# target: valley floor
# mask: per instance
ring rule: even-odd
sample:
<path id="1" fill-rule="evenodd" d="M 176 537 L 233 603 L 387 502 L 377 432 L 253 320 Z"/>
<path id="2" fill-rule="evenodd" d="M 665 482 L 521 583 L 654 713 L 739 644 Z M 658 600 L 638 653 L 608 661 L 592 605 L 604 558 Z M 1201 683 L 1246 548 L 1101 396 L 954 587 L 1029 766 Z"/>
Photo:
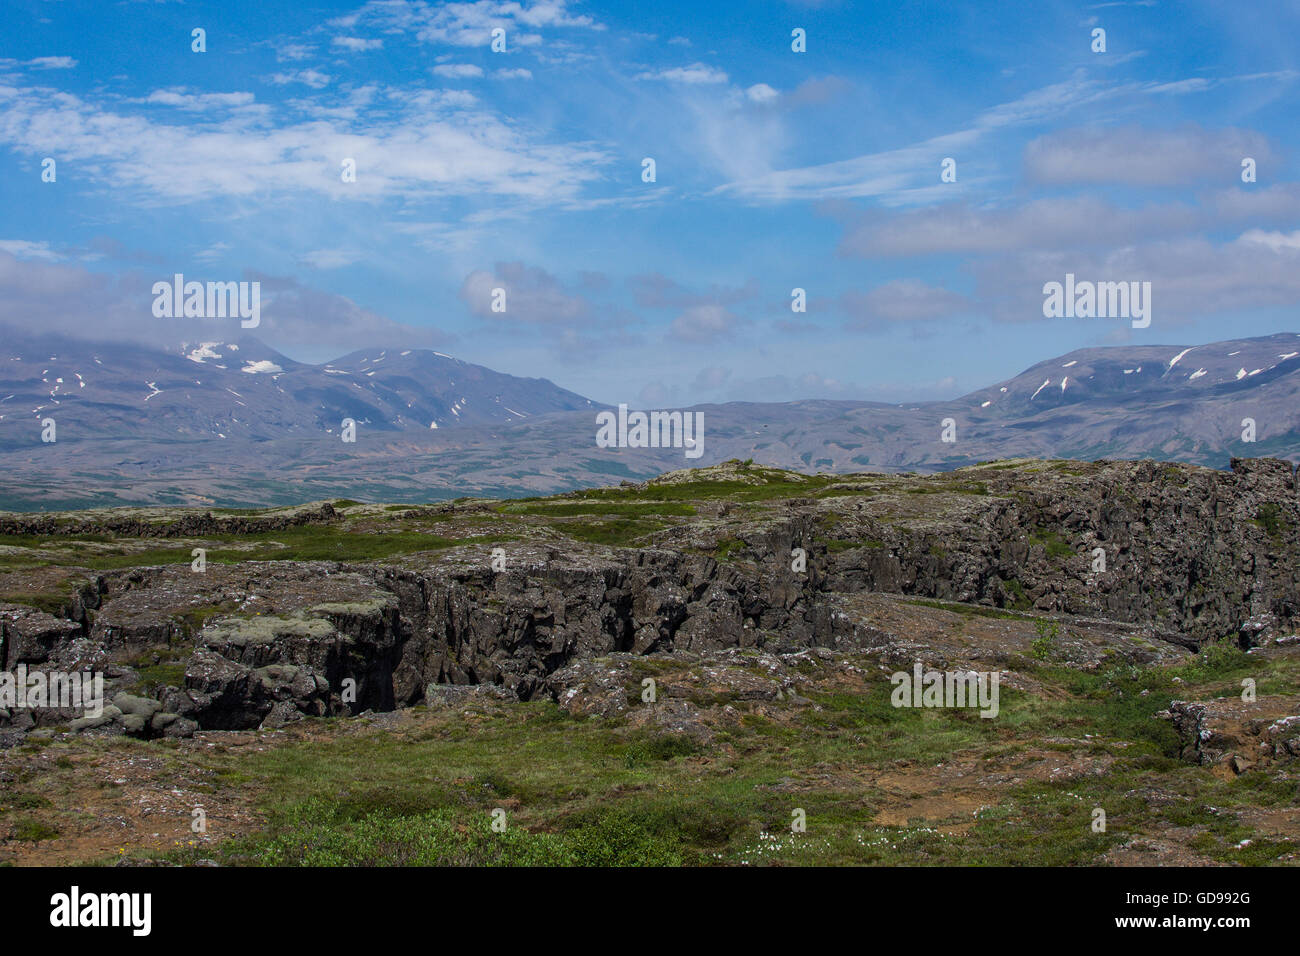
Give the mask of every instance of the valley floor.
<path id="1" fill-rule="evenodd" d="M 986 721 L 970 710 L 893 708 L 887 670 L 878 655 L 812 650 L 782 656 L 750 651 L 654 660 L 618 654 L 595 662 L 566 704 L 507 700 L 489 688 L 452 688 L 430 705 L 352 718 L 303 720 L 277 730 L 200 731 L 191 739 L 155 741 L 65 735 L 33 739 L 0 754 L 0 862 L 17 865 L 183 863 L 242 865 L 634 864 L 771 865 L 911 864 L 1186 865 L 1293 864 L 1300 860 L 1300 763 L 1263 760 L 1245 771 L 1189 763 L 1171 722 L 1157 715 L 1174 699 L 1232 700 L 1244 675 L 1257 679 L 1260 700 L 1227 719 L 1244 739 L 1281 713 L 1294 713 L 1300 647 L 1253 651 L 1218 646 L 1178 662 L 1079 670 L 1025 658 L 1003 687 L 1000 719 Z M 645 677 L 657 681 L 657 703 L 640 702 Z M 620 713 L 602 717 L 611 691 L 627 701 Z M 205 832 L 193 832 L 194 808 L 206 814 Z M 1097 807 L 1105 811 L 1105 832 L 1093 827 Z M 807 821 L 804 833 L 791 830 L 800 810 Z"/>

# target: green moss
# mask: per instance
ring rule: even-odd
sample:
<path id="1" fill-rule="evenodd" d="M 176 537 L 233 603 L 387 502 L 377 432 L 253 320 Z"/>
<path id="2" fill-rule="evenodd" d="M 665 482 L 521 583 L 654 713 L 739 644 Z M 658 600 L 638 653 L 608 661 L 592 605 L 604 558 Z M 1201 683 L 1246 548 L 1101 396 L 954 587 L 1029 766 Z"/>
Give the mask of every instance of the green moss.
<path id="1" fill-rule="evenodd" d="M 829 552 L 834 553 L 863 548 L 878 550 L 887 547 L 883 541 L 872 539 L 853 540 L 849 539 L 831 539 L 826 541 L 826 546 Z"/>
<path id="2" fill-rule="evenodd" d="M 1027 610 L 1033 605 L 1021 583 L 1016 577 L 1003 582 L 1004 589 L 1011 597 L 1011 606 L 1014 610 L 1023 611 Z"/>
<path id="3" fill-rule="evenodd" d="M 1038 620 L 1031 616 L 998 608 L 972 604 L 966 604 L 928 599 L 906 599 L 902 603 L 940 609 L 966 615 L 1002 619 L 1029 621 Z"/>
<path id="4" fill-rule="evenodd" d="M 14 822 L 14 838 L 21 841 L 29 841 L 36 842 L 54 839 L 58 837 L 60 832 L 57 827 L 31 817 L 23 817 Z"/>
<path id="5" fill-rule="evenodd" d="M 190 637 L 199 633 L 209 620 L 218 615 L 231 612 L 237 605 L 233 602 L 225 602 L 221 604 L 206 605 L 186 610 L 180 617 L 185 634 Z"/>
<path id="6" fill-rule="evenodd" d="M 130 691 L 138 695 L 150 696 L 159 687 L 183 687 L 187 664 L 183 662 L 168 662 L 143 666 L 137 669 L 139 678 Z"/>
<path id="7" fill-rule="evenodd" d="M 599 516 L 638 517 L 650 515 L 689 516 L 697 514 L 693 505 L 677 502 L 623 503 L 615 502 L 556 502 L 552 503 L 509 503 L 498 506 L 497 511 L 506 514 L 519 514 L 557 517 L 594 515 Z"/>
<path id="8" fill-rule="evenodd" d="M 653 533 L 668 526 L 665 522 L 648 519 L 620 518 L 609 520 L 596 520 L 592 519 L 557 522 L 551 525 L 551 529 L 573 539 L 587 543 L 619 547 L 628 546 Z"/>
<path id="9" fill-rule="evenodd" d="M 716 559 L 721 562 L 725 562 L 731 560 L 732 556 L 737 553 L 744 550 L 747 546 L 746 542 L 738 538 L 724 538 L 719 540 L 715 546 L 713 554 Z"/>
<path id="10" fill-rule="evenodd" d="M 1039 528 L 1029 534 L 1029 542 L 1043 547 L 1049 559 L 1062 559 L 1070 556 L 1075 552 L 1057 531 L 1051 529 Z"/>
<path id="11" fill-rule="evenodd" d="M 213 623 L 206 629 L 205 640 L 212 643 L 229 643 L 241 646 L 251 644 L 268 644 L 286 637 L 296 636 L 320 638 L 333 634 L 333 626 L 326 620 L 308 618 L 304 616 L 268 616 L 224 618 Z"/>
<path id="12" fill-rule="evenodd" d="M 1275 542 L 1280 540 L 1289 528 L 1289 522 L 1282 513 L 1279 505 L 1274 502 L 1264 502 L 1259 506 L 1256 517 L 1252 519 L 1253 523 L 1264 530 Z"/>
<path id="13" fill-rule="evenodd" d="M 0 795 L 0 814 L 5 814 L 17 810 L 28 810 L 45 809 L 52 806 L 51 801 L 43 796 L 31 793 L 15 791 Z"/>
<path id="14" fill-rule="evenodd" d="M 32 607 L 56 617 L 63 618 L 71 613 L 72 598 L 69 592 L 44 592 L 9 593 L 0 595 L 0 603 L 13 603 Z"/>

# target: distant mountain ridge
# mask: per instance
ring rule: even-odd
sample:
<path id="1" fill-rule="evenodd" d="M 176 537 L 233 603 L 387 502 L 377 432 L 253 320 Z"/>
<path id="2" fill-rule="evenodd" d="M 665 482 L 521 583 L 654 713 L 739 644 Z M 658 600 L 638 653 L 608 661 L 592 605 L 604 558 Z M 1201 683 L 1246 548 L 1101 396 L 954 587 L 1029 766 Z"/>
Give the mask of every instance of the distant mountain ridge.
<path id="1" fill-rule="evenodd" d="M 295 362 L 251 338 L 234 343 L 193 343 L 171 352 L 124 345 L 88 345 L 35 338 L 6 338 L 0 346 L 0 507 L 17 510 L 120 504 L 260 505 L 338 497 L 417 502 L 469 495 L 517 496 L 642 479 L 674 469 L 737 458 L 806 471 L 936 471 L 1002 458 L 1156 458 L 1226 468 L 1230 456 L 1300 459 L 1300 333 L 1281 334 L 1191 346 L 1123 346 L 1083 349 L 1039 363 L 1014 377 L 953 400 L 907 404 L 814 400 L 785 403 L 733 403 L 693 406 L 704 415 L 703 455 L 687 461 L 681 449 L 596 447 L 596 412 L 606 407 L 540 378 L 513 377 L 427 350 L 362 350 L 320 366 Z M 356 444 L 342 444 L 338 426 L 347 417 L 359 425 Z M 54 418 L 59 441 L 42 444 L 40 421 Z"/>
<path id="2" fill-rule="evenodd" d="M 341 419 L 351 418 L 367 429 L 384 432 L 509 423 L 540 415 L 595 407 L 593 403 L 548 381 L 511 376 L 428 350 L 361 350 L 320 366 L 296 362 L 248 336 L 235 343 L 209 342 L 186 343 L 175 350 L 151 350 L 132 345 L 84 344 L 69 340 L 7 336 L 0 348 L 0 448 L 26 445 L 30 436 L 16 434 L 15 426 L 53 415 L 65 438 L 105 437 L 193 441 L 249 439 L 259 442 L 339 430 Z"/>

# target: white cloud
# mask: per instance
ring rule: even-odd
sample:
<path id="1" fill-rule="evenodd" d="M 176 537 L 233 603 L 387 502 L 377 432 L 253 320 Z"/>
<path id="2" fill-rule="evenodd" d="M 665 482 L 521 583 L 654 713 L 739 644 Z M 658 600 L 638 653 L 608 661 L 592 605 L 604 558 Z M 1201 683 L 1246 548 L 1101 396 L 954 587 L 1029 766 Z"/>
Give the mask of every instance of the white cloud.
<path id="1" fill-rule="evenodd" d="M 713 285 L 707 293 L 696 293 L 685 288 L 674 280 L 656 272 L 636 275 L 629 278 L 628 284 L 638 305 L 649 308 L 676 308 L 701 305 L 732 305 L 752 299 L 759 294 L 760 286 L 756 279 L 749 278 L 743 286 L 733 287 Z"/>
<path id="2" fill-rule="evenodd" d="M 813 166 L 781 170 L 771 170 L 770 157 L 782 140 L 773 138 L 769 154 L 755 153 L 742 174 L 715 191 L 734 194 L 751 200 L 777 202 L 799 199 L 823 199 L 904 196 L 919 185 L 931 183 L 937 159 L 971 147 L 992 132 L 1002 128 L 1060 116 L 1071 110 L 1117 94 L 1116 89 L 1078 75 L 1067 81 L 1032 91 L 1020 98 L 982 111 L 963 129 L 896 149 Z"/>
<path id="3" fill-rule="evenodd" d="M 191 201 L 218 196 L 247 196 L 309 191 L 344 199 L 374 199 L 382 197 L 495 196 L 553 204 L 574 201 L 611 158 L 593 144 L 534 143 L 526 132 L 477 107 L 473 96 L 457 91 L 369 87 L 349 90 L 323 104 L 319 99 L 274 109 L 253 104 L 252 94 L 193 94 L 183 90 L 156 91 L 147 102 L 196 110 L 245 104 L 226 118 L 203 125 L 159 121 L 156 116 L 114 111 L 71 94 L 46 88 L 0 87 L 0 139 L 14 149 L 59 155 L 83 163 L 84 174 L 116 188 L 129 202 Z M 356 183 L 340 182 L 340 157 L 355 158 L 359 172 Z M 279 114 L 298 110 L 308 117 L 285 123 Z"/>
<path id="4" fill-rule="evenodd" d="M 780 95 L 777 90 L 768 85 L 763 83 L 759 83 L 751 86 L 745 90 L 746 96 L 752 101 L 758 103 L 766 103 L 776 99 Z"/>
<path id="5" fill-rule="evenodd" d="M 50 56 L 46 57 L 39 57 L 26 61 L 27 66 L 37 69 L 71 69 L 76 67 L 78 63 L 76 59 L 66 56 Z"/>
<path id="6" fill-rule="evenodd" d="M 870 258 L 886 256 L 918 256 L 963 253 L 992 254 L 1001 252 L 1093 248 L 1128 244 L 1248 223 L 1258 226 L 1268 223 L 1293 221 L 1300 216 L 1300 185 L 1291 183 L 1255 192 L 1231 188 L 1201 196 L 1198 204 L 1179 202 L 1153 203 L 1132 207 L 1122 206 L 1093 195 L 1044 198 L 1006 207 L 976 206 L 960 201 L 898 212 L 879 209 L 866 210 L 848 224 L 840 249 L 847 254 Z"/>
<path id="7" fill-rule="evenodd" d="M 306 85 L 314 89 L 322 89 L 330 83 L 332 77 L 313 69 L 304 70 L 286 73 L 277 73 L 269 77 L 269 82 L 278 85 L 301 84 Z"/>
<path id="8" fill-rule="evenodd" d="M 969 310 L 971 303 L 966 297 L 943 288 L 929 285 L 916 279 L 903 279 L 886 282 L 867 293 L 846 293 L 841 300 L 841 307 L 850 318 L 850 327 L 864 330 L 878 327 L 885 323 L 913 323 L 950 317 L 954 314 Z"/>
<path id="9" fill-rule="evenodd" d="M 745 322 L 722 305 L 711 304 L 686 307 L 673 321 L 670 330 L 672 336 L 686 342 L 700 344 L 712 343 L 732 336 Z"/>
<path id="10" fill-rule="evenodd" d="M 183 87 L 153 91 L 143 102 L 165 105 L 187 110 L 200 111 L 211 109 L 230 109 L 252 105 L 255 101 L 254 94 L 246 92 L 218 93 L 190 93 Z"/>
<path id="11" fill-rule="evenodd" d="M 698 62 L 687 66 L 667 69 L 651 72 L 644 72 L 638 75 L 638 79 L 660 80 L 691 85 L 710 85 L 727 83 L 729 78 L 726 72 L 711 66 Z"/>
<path id="12" fill-rule="evenodd" d="M 369 27 L 385 33 L 413 36 L 417 42 L 467 47 L 476 46 L 487 47 L 491 41 L 491 31 L 495 28 L 506 30 L 507 49 L 538 45 L 542 39 L 535 30 L 580 28 L 600 31 L 606 28 L 588 16 L 569 14 L 565 0 L 537 0 L 531 3 L 512 0 L 482 0 L 434 5 L 416 0 L 371 0 L 354 13 L 331 21 L 330 25 L 340 29 L 354 30 Z"/>
<path id="13" fill-rule="evenodd" d="M 1151 281 L 1152 294 L 1151 311 L 1152 329 L 1177 327 L 1193 316 L 1221 314 L 1229 322 L 1249 310 L 1274 307 L 1295 308 L 1300 305 L 1300 249 L 1283 240 L 1271 248 L 1269 243 L 1243 237 L 1229 243 L 1216 243 L 1204 238 L 1177 238 L 1097 252 L 1025 252 L 984 262 L 975 269 L 979 289 L 995 319 L 1013 321 L 1042 321 L 1042 284 L 1050 280 L 1060 281 L 1068 271 L 1087 278 Z"/>
<path id="14" fill-rule="evenodd" d="M 496 321 L 536 324 L 586 324 L 592 320 L 593 314 L 589 303 L 584 297 L 567 292 L 556 277 L 542 269 L 529 267 L 517 262 L 496 264 L 493 271 L 478 270 L 467 276 L 460 291 L 460 296 L 472 313 L 480 318 Z M 496 289 L 504 290 L 505 312 L 494 312 L 492 307 Z"/>
<path id="15" fill-rule="evenodd" d="M 332 46 L 349 52 L 360 52 L 382 48 L 384 40 L 376 38 L 365 38 L 346 36 L 337 36 L 332 39 Z"/>
<path id="16" fill-rule="evenodd" d="M 458 64 L 441 64 L 430 69 L 433 74 L 440 77 L 457 79 L 482 77 L 484 73 L 482 68 L 473 64 L 456 63 Z"/>
<path id="17" fill-rule="evenodd" d="M 513 69 L 500 69 L 496 71 L 494 75 L 500 79 L 520 79 L 531 80 L 533 76 L 532 72 L 525 68 L 517 68 Z"/>
<path id="18" fill-rule="evenodd" d="M 334 249 L 323 249 L 309 252 L 300 256 L 299 261 L 313 268 L 324 270 L 343 267 L 357 261 L 356 255 L 346 250 Z"/>
<path id="19" fill-rule="evenodd" d="M 1300 250 L 1300 230 L 1294 231 L 1288 234 L 1278 231 L 1266 231 L 1258 229 L 1252 229 L 1242 234 L 1238 240 L 1243 243 L 1260 245 L 1268 248 L 1274 252 L 1279 252 L 1283 250 Z"/>
<path id="20" fill-rule="evenodd" d="M 61 261 L 65 257 L 50 248 L 49 243 L 44 241 L 36 242 L 25 240 L 0 240 L 0 250 L 20 259 L 52 261 Z"/>
<path id="21" fill-rule="evenodd" d="M 314 48 L 308 45 L 295 43 L 289 43 L 277 47 L 276 54 L 278 61 L 298 61 L 306 59 L 314 53 Z"/>
<path id="22" fill-rule="evenodd" d="M 217 242 L 195 254 L 193 258 L 197 261 L 202 262 L 213 262 L 222 259 L 232 248 L 231 244 L 226 242 Z"/>
<path id="23" fill-rule="evenodd" d="M 1135 126 L 1080 128 L 1057 131 L 1029 142 L 1025 150 L 1025 172 L 1032 181 L 1051 185 L 1112 183 L 1145 186 L 1171 186 L 1206 180 L 1224 182 L 1239 178 L 1242 157 L 1253 157 L 1261 166 L 1272 162 L 1275 155 L 1266 136 L 1255 131 L 1236 129 L 1208 130 L 1195 126 L 1172 129 L 1154 129 Z"/>
<path id="24" fill-rule="evenodd" d="M 0 326 L 100 341 L 137 341 L 156 347 L 191 341 L 221 341 L 220 334 L 239 334 L 238 323 L 223 319 L 199 320 L 161 320 L 152 316 L 152 283 L 160 278 L 170 281 L 172 269 L 159 270 L 161 274 L 132 272 L 113 277 L 77 266 L 40 261 L 22 261 L 0 248 Z M 262 283 L 262 321 L 256 335 L 272 347 L 328 348 L 346 350 L 368 347 L 445 347 L 451 337 L 435 328 L 403 325 L 371 311 L 347 298 L 301 285 L 298 280 L 245 271 L 244 278 Z"/>

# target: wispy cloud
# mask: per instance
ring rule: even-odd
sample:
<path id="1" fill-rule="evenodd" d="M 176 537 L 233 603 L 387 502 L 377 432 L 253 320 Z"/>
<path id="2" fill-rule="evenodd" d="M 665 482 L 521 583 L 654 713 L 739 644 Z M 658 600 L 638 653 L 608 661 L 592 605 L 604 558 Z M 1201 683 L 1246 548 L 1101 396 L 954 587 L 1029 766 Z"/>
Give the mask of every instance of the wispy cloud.
<path id="1" fill-rule="evenodd" d="M 272 196 L 312 191 L 342 199 L 490 195 L 544 203 L 568 200 L 600 176 L 599 167 L 610 161 L 606 151 L 589 143 L 551 144 L 534 140 L 458 93 L 390 88 L 366 90 L 367 111 L 345 101 L 338 110 L 322 109 L 313 118 L 284 120 L 283 107 L 272 115 L 248 93 L 195 93 L 181 88 L 156 91 L 142 104 L 198 112 L 245 109 L 256 112 L 194 127 L 147 114 L 119 112 L 72 94 L 41 88 L 0 87 L 0 137 L 16 148 L 88 161 L 86 173 L 137 202 L 186 202 L 221 196 Z M 340 171 L 344 158 L 355 159 L 358 172 L 354 183 L 342 183 Z"/>
<path id="2" fill-rule="evenodd" d="M 433 74 L 440 77 L 457 79 L 482 77 L 484 73 L 482 68 L 474 64 L 458 63 L 450 63 L 448 64 L 440 64 L 430 69 Z"/>
<path id="3" fill-rule="evenodd" d="M 332 47 L 348 52 L 362 52 L 382 48 L 383 40 L 379 38 L 366 38 L 347 36 L 335 36 L 331 42 Z"/>
<path id="4" fill-rule="evenodd" d="M 1025 173 L 1032 182 L 1056 185 L 1109 184 L 1166 187 L 1209 181 L 1228 182 L 1239 178 L 1242 158 L 1249 156 L 1265 166 L 1273 162 L 1277 154 L 1268 137 L 1257 131 L 1237 129 L 1208 130 L 1194 125 L 1176 129 L 1155 129 L 1134 125 L 1119 127 L 1095 127 L 1060 130 L 1031 141 L 1025 151 Z"/>
<path id="5" fill-rule="evenodd" d="M 267 79 L 271 83 L 277 85 L 301 84 L 316 89 L 322 89 L 330 83 L 332 77 L 328 75 L 313 69 L 307 69 L 298 71 L 274 73 Z"/>
<path id="6" fill-rule="evenodd" d="M 727 83 L 729 78 L 726 72 L 716 67 L 697 62 L 688 66 L 676 67 L 644 72 L 638 75 L 639 80 L 658 80 L 693 85 L 714 85 Z"/>

